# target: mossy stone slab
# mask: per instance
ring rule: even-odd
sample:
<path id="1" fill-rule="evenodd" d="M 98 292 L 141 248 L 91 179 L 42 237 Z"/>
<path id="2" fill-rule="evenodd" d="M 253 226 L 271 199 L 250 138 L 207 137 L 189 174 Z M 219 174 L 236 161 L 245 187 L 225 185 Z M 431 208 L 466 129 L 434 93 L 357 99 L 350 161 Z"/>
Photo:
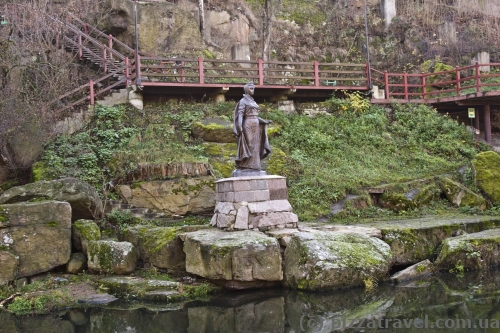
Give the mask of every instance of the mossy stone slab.
<path id="1" fill-rule="evenodd" d="M 498 153 L 491 151 L 483 152 L 476 155 L 472 162 L 475 173 L 475 183 L 486 195 L 489 199 L 496 203 L 500 203 L 500 156 Z"/>
<path id="2" fill-rule="evenodd" d="M 482 216 L 472 217 L 468 216 L 458 217 L 433 217 L 404 220 L 385 221 L 366 223 L 363 225 L 379 228 L 382 232 L 382 239 L 390 245 L 393 255 L 393 265 L 403 265 L 414 264 L 427 259 L 433 259 L 437 255 L 436 251 L 444 239 L 448 238 L 461 233 L 472 233 L 494 228 L 500 227 L 500 217 Z"/>
<path id="3" fill-rule="evenodd" d="M 389 245 L 377 238 L 359 234 L 349 234 L 326 231 L 304 232 L 295 233 L 285 251 L 284 269 L 287 282 L 293 289 L 308 290 L 316 290 L 339 289 L 363 285 L 368 281 L 375 281 L 383 278 L 388 272 L 390 267 L 392 254 Z"/>
<path id="4" fill-rule="evenodd" d="M 465 270 L 482 270 L 500 266 L 500 229 L 483 230 L 477 233 L 473 233 L 445 239 L 442 248 L 436 261 L 436 265 L 442 269 L 450 270 L 455 268 L 458 263 Z"/>

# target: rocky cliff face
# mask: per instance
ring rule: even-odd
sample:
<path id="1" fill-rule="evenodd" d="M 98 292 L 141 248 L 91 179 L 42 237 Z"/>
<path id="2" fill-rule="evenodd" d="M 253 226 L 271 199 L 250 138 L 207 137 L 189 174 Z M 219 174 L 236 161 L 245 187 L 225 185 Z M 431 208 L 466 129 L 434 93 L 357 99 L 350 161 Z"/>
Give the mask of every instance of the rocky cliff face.
<path id="1" fill-rule="evenodd" d="M 385 23 L 388 19 L 384 14 L 383 5 L 390 1 L 366 0 L 370 56 L 373 64 L 380 69 L 404 70 L 420 72 L 420 64 L 426 60 L 438 58 L 452 65 L 468 64 L 477 52 L 490 50 L 498 37 L 493 26 L 495 8 L 500 7 L 500 1 L 475 2 L 459 1 L 446 2 L 425 0 L 417 2 L 395 1 L 395 16 L 391 18 L 391 25 Z M 205 7 L 206 36 L 203 42 L 199 29 L 199 16 L 197 0 L 178 0 L 163 2 L 138 2 L 139 49 L 145 55 L 187 55 L 212 56 L 224 59 L 231 59 L 231 48 L 237 45 L 249 45 L 249 58 L 254 59 L 261 57 L 261 45 L 263 5 L 253 0 L 207 1 Z M 364 1 L 348 0 L 304 2 L 291 0 L 272 4 L 273 25 L 271 35 L 270 56 L 272 60 L 340 62 L 366 62 L 366 46 L 364 16 Z M 101 23 L 101 28 L 116 35 L 127 44 L 135 46 L 135 36 L 133 2 L 124 0 L 109 0 L 112 16 Z"/>

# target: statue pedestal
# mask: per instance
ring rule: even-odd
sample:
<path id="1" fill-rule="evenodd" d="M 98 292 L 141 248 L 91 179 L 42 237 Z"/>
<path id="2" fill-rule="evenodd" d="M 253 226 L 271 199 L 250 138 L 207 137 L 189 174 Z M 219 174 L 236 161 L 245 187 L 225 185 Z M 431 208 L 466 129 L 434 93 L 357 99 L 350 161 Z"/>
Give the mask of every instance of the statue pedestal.
<path id="1" fill-rule="evenodd" d="M 262 176 L 234 177 L 222 179 L 216 182 L 216 202 L 215 211 L 211 221 L 211 225 L 218 228 L 229 230 L 245 230 L 249 229 L 263 231 L 278 228 L 297 228 L 298 219 L 297 215 L 292 212 L 292 208 L 288 200 L 288 192 L 286 184 L 286 178 L 281 176 L 268 175 Z"/>

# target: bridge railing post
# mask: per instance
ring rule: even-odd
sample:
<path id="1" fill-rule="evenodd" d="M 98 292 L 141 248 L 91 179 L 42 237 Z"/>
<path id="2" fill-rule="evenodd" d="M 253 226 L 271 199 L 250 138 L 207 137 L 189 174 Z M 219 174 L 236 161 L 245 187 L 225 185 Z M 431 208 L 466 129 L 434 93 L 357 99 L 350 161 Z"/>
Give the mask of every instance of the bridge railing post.
<path id="1" fill-rule="evenodd" d="M 480 69 L 479 64 L 476 60 L 475 65 L 475 72 L 476 88 L 476 92 L 478 92 L 478 94 L 481 90 L 480 75 Z"/>
<path id="2" fill-rule="evenodd" d="M 204 84 L 204 69 L 203 58 L 199 57 L 198 60 L 198 64 L 199 78 L 199 82 L 200 84 Z"/>
<path id="3" fill-rule="evenodd" d="M 263 60 L 259 58 L 258 61 L 258 77 L 259 85 L 261 85 L 261 87 L 264 83 L 264 77 L 263 64 Z"/>
<path id="4" fill-rule="evenodd" d="M 181 69 L 179 70 L 180 78 L 180 82 L 185 82 L 185 77 L 183 76 L 184 72 L 184 70 L 185 62 L 183 61 L 181 61 Z"/>
<path id="5" fill-rule="evenodd" d="M 104 72 L 106 73 L 107 71 L 107 54 L 105 46 L 103 44 L 102 48 L 102 52 L 103 52 L 102 56 L 103 56 L 102 60 L 102 64 Z"/>
<path id="6" fill-rule="evenodd" d="M 422 93 L 422 97 L 425 101 L 426 97 L 426 80 L 425 73 L 423 72 L 421 72 L 421 77 Z"/>
<path id="7" fill-rule="evenodd" d="M 130 75 L 129 62 L 129 58 L 127 57 L 125 57 L 124 61 L 125 71 L 126 87 L 128 88 L 130 84 Z"/>
<path id="8" fill-rule="evenodd" d="M 406 71 L 404 71 L 403 74 L 404 93 L 404 96 L 407 101 L 409 99 L 408 90 L 408 77 Z"/>
<path id="9" fill-rule="evenodd" d="M 94 83 L 93 80 L 90 80 L 89 82 L 90 98 L 90 104 L 93 105 L 94 105 L 95 99 L 94 87 Z"/>
<path id="10" fill-rule="evenodd" d="M 385 95 L 386 99 L 388 99 L 390 98 L 389 91 L 390 93 L 389 86 L 389 75 L 387 70 L 385 70 L 384 73 L 384 83 Z"/>
<path id="11" fill-rule="evenodd" d="M 314 79 L 315 85 L 317 88 L 320 84 L 319 77 L 319 65 L 318 61 L 314 61 Z"/>
<path id="12" fill-rule="evenodd" d="M 111 34 L 109 34 L 108 37 L 108 47 L 111 49 L 113 49 L 113 38 Z M 110 50 L 110 53 L 109 58 L 112 59 L 113 59 L 113 54 Z"/>
<path id="13" fill-rule="evenodd" d="M 82 44 L 83 46 L 82 41 L 82 35 L 79 31 L 78 36 L 78 54 L 79 60 L 83 60 L 83 53 Z"/>
<path id="14" fill-rule="evenodd" d="M 458 66 L 455 67 L 456 75 L 456 90 L 457 96 L 460 96 L 461 91 L 460 76 L 460 71 Z"/>

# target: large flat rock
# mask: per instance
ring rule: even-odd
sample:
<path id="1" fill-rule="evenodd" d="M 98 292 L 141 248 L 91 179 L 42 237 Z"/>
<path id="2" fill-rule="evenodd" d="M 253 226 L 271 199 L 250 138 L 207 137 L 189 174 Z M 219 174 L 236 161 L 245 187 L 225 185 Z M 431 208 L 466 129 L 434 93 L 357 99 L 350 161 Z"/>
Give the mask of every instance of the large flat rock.
<path id="1" fill-rule="evenodd" d="M 391 260 L 391 252 L 389 246 L 384 242 L 377 238 L 359 234 L 351 234 L 328 231 L 320 232 L 301 232 L 293 234 L 284 254 L 285 260 L 284 265 L 286 281 L 293 289 L 310 290 L 317 290 L 338 289 L 362 285 L 370 281 L 382 279 L 389 271 Z"/>
<path id="2" fill-rule="evenodd" d="M 186 271 L 209 279 L 217 280 L 247 282 L 253 287 L 256 281 L 279 281 L 283 279 L 282 262 L 279 243 L 276 239 L 256 231 L 245 231 L 227 232 L 214 229 L 210 230 L 202 230 L 186 234 L 184 248 L 186 255 Z M 238 289 L 245 287 L 240 283 Z M 226 285 L 230 287 L 231 283 Z"/>
<path id="3" fill-rule="evenodd" d="M 99 218 L 103 212 L 102 202 L 95 188 L 85 182 L 75 178 L 64 178 L 51 181 L 41 181 L 11 188 L 0 195 L 0 204 L 11 204 L 36 200 L 46 199 L 69 202 L 71 206 L 72 220 L 83 219 L 92 219 Z"/>
<path id="4" fill-rule="evenodd" d="M 58 266 L 66 264 L 70 258 L 71 250 L 71 208 L 69 203 L 56 201 L 44 201 L 30 203 L 26 202 L 11 204 L 0 205 L 0 251 L 10 252 L 19 261 L 15 278 L 28 277 L 40 273 L 46 272 Z M 0 262 L 4 268 L 13 266 L 12 257 L 4 253 Z M 11 276 L 10 271 L 1 273 L 4 277 L 0 279 L 5 281 L 6 276 Z"/>
<path id="5" fill-rule="evenodd" d="M 364 224 L 364 226 L 374 227 L 380 229 L 382 233 L 382 239 L 390 245 L 393 255 L 393 265 L 401 265 L 414 264 L 433 257 L 444 239 L 465 233 L 473 233 L 489 229 L 500 227 L 500 217 L 482 216 L 473 217 L 467 216 L 462 217 L 433 217 L 405 220 L 383 221 Z"/>

